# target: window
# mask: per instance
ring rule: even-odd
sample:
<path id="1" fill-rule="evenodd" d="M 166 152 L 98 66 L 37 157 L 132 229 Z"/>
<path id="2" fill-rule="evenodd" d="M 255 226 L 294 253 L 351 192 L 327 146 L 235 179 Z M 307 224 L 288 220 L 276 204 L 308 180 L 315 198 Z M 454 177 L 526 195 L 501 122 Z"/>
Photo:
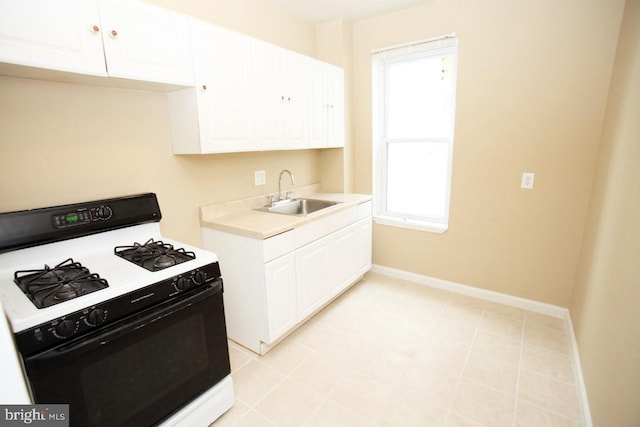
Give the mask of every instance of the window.
<path id="1" fill-rule="evenodd" d="M 455 36 L 447 36 L 436 40 L 378 51 L 373 53 L 373 172 L 374 218 L 378 223 L 437 232 L 446 232 L 448 224 L 455 110 L 457 40 Z"/>

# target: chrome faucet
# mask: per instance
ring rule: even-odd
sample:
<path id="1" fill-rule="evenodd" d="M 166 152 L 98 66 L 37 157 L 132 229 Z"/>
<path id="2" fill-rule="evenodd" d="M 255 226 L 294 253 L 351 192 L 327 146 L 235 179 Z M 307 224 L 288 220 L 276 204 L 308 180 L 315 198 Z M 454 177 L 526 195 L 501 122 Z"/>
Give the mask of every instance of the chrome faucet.
<path id="1" fill-rule="evenodd" d="M 279 177 L 279 181 L 278 200 L 283 200 L 282 196 L 281 195 L 281 183 L 282 177 L 285 172 L 289 174 L 291 180 L 291 184 L 292 186 L 295 185 L 294 178 L 290 171 L 287 169 L 285 169 L 281 171 Z M 288 199 L 288 194 L 287 197 Z"/>

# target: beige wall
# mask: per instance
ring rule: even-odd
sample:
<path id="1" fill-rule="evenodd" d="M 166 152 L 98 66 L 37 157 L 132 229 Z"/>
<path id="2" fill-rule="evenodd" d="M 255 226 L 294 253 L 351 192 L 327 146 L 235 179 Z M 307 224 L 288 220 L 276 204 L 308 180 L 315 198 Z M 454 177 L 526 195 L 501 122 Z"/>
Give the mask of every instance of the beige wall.
<path id="1" fill-rule="evenodd" d="M 410 9 L 354 23 L 354 144 L 355 191 L 367 193 L 371 191 L 371 50 L 455 32 L 459 38 L 457 105 L 449 231 L 441 235 L 376 225 L 374 229 L 374 263 L 487 289 L 568 307 L 578 258 L 624 0 L 510 1 L 505 0 L 471 1 L 432 0 Z M 528 191 L 519 189 L 521 172 L 536 172 L 535 189 Z"/>
<path id="2" fill-rule="evenodd" d="M 635 427 L 640 425 L 640 311 L 638 307 L 640 299 L 640 34 L 640 0 L 627 0 L 607 111 L 585 239 L 570 310 L 576 334 L 594 425 L 599 426 Z"/>
<path id="3" fill-rule="evenodd" d="M 198 214 L 199 206 L 277 191 L 277 177 L 281 169 L 288 168 L 293 172 L 298 186 L 319 182 L 319 153 L 313 150 L 300 151 L 196 156 L 176 156 L 172 155 L 166 97 L 162 94 L 139 91 L 46 82 L 0 77 L 0 212 L 82 201 L 148 191 L 157 192 L 164 217 L 161 223 L 163 233 L 169 237 L 197 245 L 201 244 Z M 228 1 L 224 0 L 203 1 L 158 0 L 150 2 L 192 15 L 309 55 L 315 54 L 315 24 L 294 17 L 267 0 Z M 253 170 L 266 169 L 267 186 L 255 188 Z"/>

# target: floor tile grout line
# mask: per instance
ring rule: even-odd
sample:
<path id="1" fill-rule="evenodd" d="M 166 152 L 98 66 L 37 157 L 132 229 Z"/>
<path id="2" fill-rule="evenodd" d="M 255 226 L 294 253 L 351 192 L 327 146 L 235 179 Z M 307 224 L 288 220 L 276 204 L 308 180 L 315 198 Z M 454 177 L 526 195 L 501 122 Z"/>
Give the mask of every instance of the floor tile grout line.
<path id="1" fill-rule="evenodd" d="M 517 422 L 518 412 L 517 410 L 518 406 L 520 386 L 520 381 L 521 373 L 523 368 L 524 344 L 524 336 L 525 328 L 527 321 L 527 317 L 526 312 L 522 324 L 520 344 L 520 351 L 516 382 L 515 396 L 514 405 L 513 419 L 512 426 L 515 427 Z"/>
<path id="2" fill-rule="evenodd" d="M 552 380 L 561 383 L 565 384 L 564 385 L 576 387 L 576 386 L 575 382 L 570 382 L 554 376 L 537 372 L 533 370 L 527 369 L 523 369 L 523 371 L 536 376 Z"/>
<path id="3" fill-rule="evenodd" d="M 364 416 L 356 411 L 342 404 L 340 401 L 332 399 L 332 395 L 337 388 L 342 384 L 343 379 L 337 381 L 326 393 L 322 394 L 314 390 L 322 398 L 319 404 L 303 423 L 302 426 L 308 425 L 308 424 L 313 417 L 326 403 L 330 401 L 339 406 L 343 409 L 356 416 L 366 420 L 370 420 L 369 418 Z M 321 358 L 337 363 L 344 364 L 344 362 L 337 359 L 336 358 L 318 351 L 317 349 L 313 349 L 313 353 L 307 358 L 307 360 L 316 355 Z M 302 363 L 291 371 L 292 374 Z M 289 379 L 297 384 L 301 384 L 293 379 Z M 370 302 L 366 304 L 369 305 Z"/>
<path id="4" fill-rule="evenodd" d="M 315 390 L 306 385 L 299 382 L 292 378 L 291 374 L 314 355 L 318 351 L 315 349 L 311 349 L 311 353 L 288 372 L 283 380 L 280 384 L 281 384 L 288 380 L 297 385 L 307 388 L 320 397 L 320 403 L 309 416 L 305 420 L 302 425 L 305 425 L 314 414 L 315 414 L 328 398 L 328 396 L 323 396 Z M 266 393 L 262 400 L 272 393 L 275 388 Z M 301 343 L 296 342 L 297 345 Z M 306 345 L 305 348 L 309 348 Z"/>
<path id="5" fill-rule="evenodd" d="M 451 413 L 467 421 L 475 426 L 481 427 L 485 427 L 484 425 L 472 419 L 465 415 L 459 413 L 454 410 L 451 410 Z M 447 415 L 447 419 L 445 422 L 445 426 L 447 421 L 448 423 L 448 417 Z"/>
<path id="6" fill-rule="evenodd" d="M 280 385 L 289 380 L 295 384 L 306 388 L 310 390 L 321 398 L 319 404 L 303 423 L 303 426 L 307 424 L 314 414 L 318 412 L 324 403 L 331 400 L 331 395 L 339 384 L 337 383 L 324 395 L 310 387 L 292 378 L 291 374 L 305 362 L 316 354 L 320 357 L 331 360 L 335 362 L 342 363 L 338 360 L 334 360 L 326 355 L 319 353 L 316 349 L 312 349 L 307 346 L 303 346 L 313 351 L 305 358 L 300 362 L 286 374 L 259 359 L 264 356 L 253 357 L 255 360 L 268 368 L 272 369 L 283 375 L 283 378 L 267 391 L 264 396 L 257 400 L 253 405 L 249 405 L 247 402 L 243 402 L 249 407 L 247 413 L 252 410 L 257 413 L 270 422 L 277 426 L 280 425 L 256 408 L 263 401 Z M 344 409 L 364 419 L 370 419 L 345 406 L 338 401 L 332 400 L 336 404 L 340 406 Z M 298 341 L 296 344 L 301 345 Z"/>
<path id="7" fill-rule="evenodd" d="M 287 373 L 286 374 L 278 369 L 275 368 L 259 359 L 265 356 L 258 355 L 259 358 L 255 358 L 256 361 L 264 366 L 277 372 L 278 373 L 283 375 L 283 378 L 266 391 L 266 393 L 252 405 L 251 404 L 250 409 L 259 414 L 270 422 L 279 427 L 279 424 L 258 410 L 257 406 L 263 401 L 279 386 L 289 380 L 295 384 L 306 388 L 310 390 L 314 393 L 320 396 L 319 393 L 306 385 L 294 380 L 290 375 L 316 352 L 314 348 L 311 353 Z M 294 342 L 298 345 L 300 343 Z"/>
<path id="8" fill-rule="evenodd" d="M 582 425 L 581 419 L 579 418 L 573 418 L 564 414 L 559 413 L 553 410 L 540 405 L 525 398 L 519 398 L 524 402 L 525 402 L 529 405 L 533 406 L 542 411 L 562 418 L 568 420 L 578 423 L 578 425 Z"/>
<path id="9" fill-rule="evenodd" d="M 530 343 L 526 343 L 526 345 L 531 346 L 538 348 L 564 356 L 570 359 L 572 359 L 570 354 L 561 352 L 556 350 L 551 349 L 543 345 L 541 345 Z"/>
<path id="10" fill-rule="evenodd" d="M 257 409 L 257 407 L 272 391 L 286 380 L 286 377 L 282 376 L 284 377 L 278 381 L 271 387 L 267 391 L 264 395 L 251 405 L 247 402 L 243 402 L 249 406 L 249 410 L 244 415 L 234 422 L 234 426 L 238 422 L 251 411 L 255 412 L 259 415 L 264 418 L 268 421 L 277 426 L 279 426 L 277 423 L 269 418 L 264 414 Z M 271 369 L 274 369 L 257 360 L 255 360 L 259 363 L 261 363 Z"/>
<path id="11" fill-rule="evenodd" d="M 480 319 L 475 328 L 474 334 L 471 340 L 471 344 L 467 352 L 464 363 L 457 382 L 456 386 L 455 391 L 452 396 L 453 396 L 448 408 L 444 423 L 444 427 L 448 423 L 449 417 L 453 409 L 454 404 L 457 397 L 463 380 L 463 376 L 467 366 L 472 351 L 474 346 L 479 329 L 480 322 L 481 322 L 484 315 L 484 307 L 481 315 Z"/>
<path id="12" fill-rule="evenodd" d="M 465 381 L 469 382 L 481 387 L 505 396 L 510 397 L 515 397 L 515 393 L 509 393 L 503 390 L 487 384 L 474 379 L 466 378 Z"/>
<path id="13" fill-rule="evenodd" d="M 321 403 L 311 414 L 303 423 L 302 426 L 308 425 L 313 416 L 317 413 L 324 404 L 330 401 L 342 408 L 344 410 L 358 417 L 368 421 L 375 421 L 364 416 L 356 411 L 342 404 L 340 401 L 332 399 L 330 393 L 323 398 Z"/>

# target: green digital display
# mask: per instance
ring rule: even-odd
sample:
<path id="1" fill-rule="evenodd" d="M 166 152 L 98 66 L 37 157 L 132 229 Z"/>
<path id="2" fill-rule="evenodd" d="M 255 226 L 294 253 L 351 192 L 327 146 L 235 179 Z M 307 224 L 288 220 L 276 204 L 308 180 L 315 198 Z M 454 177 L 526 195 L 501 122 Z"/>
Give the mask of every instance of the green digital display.
<path id="1" fill-rule="evenodd" d="M 76 222 L 78 219 L 78 215 L 76 214 L 70 214 L 65 217 L 66 222 Z"/>

